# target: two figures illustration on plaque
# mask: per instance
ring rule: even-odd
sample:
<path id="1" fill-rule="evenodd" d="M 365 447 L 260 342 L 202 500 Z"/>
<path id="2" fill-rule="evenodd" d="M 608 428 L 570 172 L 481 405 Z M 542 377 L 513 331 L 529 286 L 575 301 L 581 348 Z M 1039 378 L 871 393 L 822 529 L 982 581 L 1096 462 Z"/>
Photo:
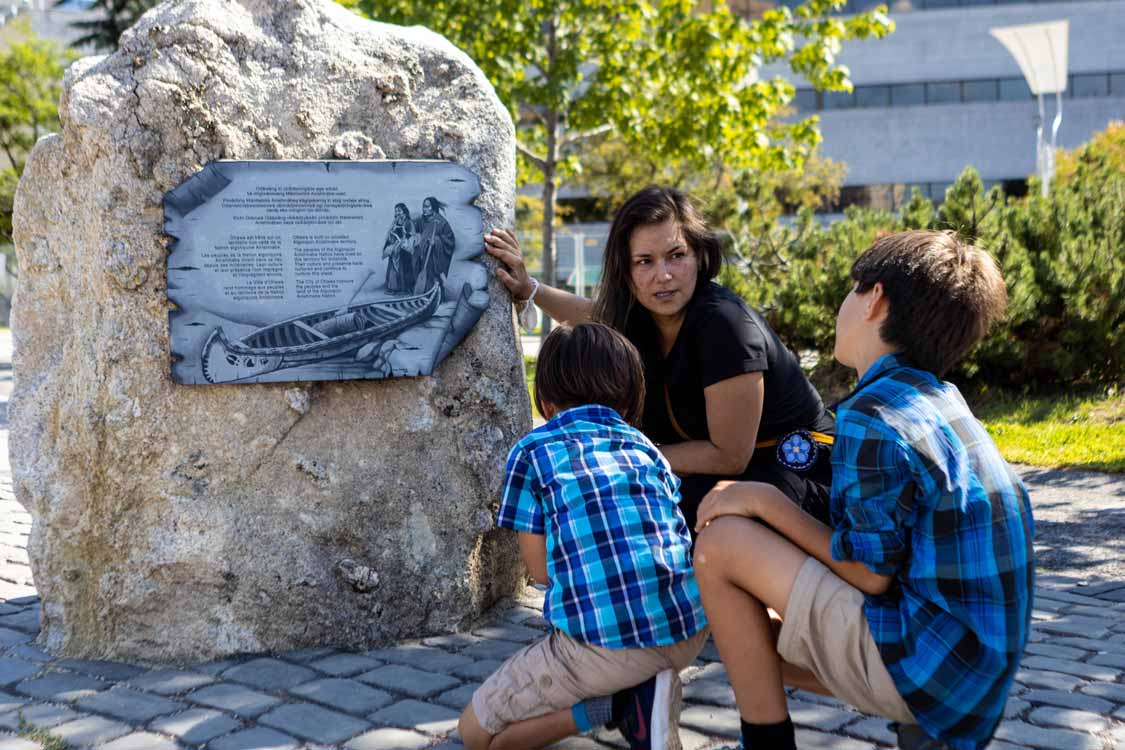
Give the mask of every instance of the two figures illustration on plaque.
<path id="1" fill-rule="evenodd" d="M 423 199 L 420 217 L 412 217 L 409 207 L 403 203 L 397 203 L 394 208 L 394 220 L 384 243 L 383 258 L 387 260 L 385 291 L 394 294 L 418 294 L 430 289 L 436 283 L 443 283 L 450 266 L 455 247 L 454 233 L 443 214 L 444 204 L 433 196 Z"/>

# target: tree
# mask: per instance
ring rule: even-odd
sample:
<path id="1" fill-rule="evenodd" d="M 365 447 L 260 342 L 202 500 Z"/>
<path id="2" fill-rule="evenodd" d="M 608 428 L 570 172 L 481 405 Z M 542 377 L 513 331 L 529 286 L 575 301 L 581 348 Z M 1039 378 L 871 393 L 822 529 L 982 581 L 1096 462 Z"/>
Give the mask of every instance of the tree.
<path id="1" fill-rule="evenodd" d="M 679 162 L 689 169 L 714 170 L 718 164 L 735 173 L 748 169 L 771 171 L 796 167 L 819 141 L 815 118 L 790 122 L 778 119 L 795 93 L 792 85 L 781 77 L 761 81 L 757 72 L 763 64 L 781 61 L 820 89 L 850 89 L 846 69 L 835 62 L 842 40 L 883 36 L 893 28 L 883 9 L 845 19 L 827 15 L 842 2 L 809 0 L 795 11 L 782 6 L 751 22 L 735 17 L 723 3 L 709 11 L 693 0 L 430 0 L 353 0 L 356 10 L 384 22 L 427 25 L 461 47 L 483 70 L 517 121 L 517 146 L 523 174 L 531 173 L 542 186 L 543 275 L 550 280 L 554 273 L 554 229 L 558 188 L 581 171 L 581 148 L 592 139 L 611 133 L 639 157 L 660 164 Z"/>
<path id="2" fill-rule="evenodd" d="M 144 12 L 155 6 L 160 0 L 94 0 L 90 8 L 101 12 L 101 17 L 88 20 L 79 20 L 71 23 L 72 27 L 85 33 L 71 44 L 76 48 L 92 45 L 97 49 L 111 51 L 117 48 L 119 39 L 122 33 L 136 22 Z M 72 2 L 72 0 L 56 0 L 55 7 Z"/>
<path id="3" fill-rule="evenodd" d="M 61 81 L 66 64 L 74 57 L 53 42 L 39 38 L 32 32 L 26 20 L 21 20 L 17 39 L 6 49 L 0 51 L 0 152 L 8 164 L 0 172 L 0 243 L 11 243 L 13 200 L 17 183 L 31 149 L 40 137 L 59 128 L 57 107 L 61 91 Z"/>

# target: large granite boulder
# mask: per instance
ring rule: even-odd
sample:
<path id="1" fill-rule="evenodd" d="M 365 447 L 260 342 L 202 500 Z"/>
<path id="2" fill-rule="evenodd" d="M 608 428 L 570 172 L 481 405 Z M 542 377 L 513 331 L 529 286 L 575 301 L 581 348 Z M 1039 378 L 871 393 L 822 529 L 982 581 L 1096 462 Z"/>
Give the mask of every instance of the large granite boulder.
<path id="1" fill-rule="evenodd" d="M 514 131 L 511 119 L 477 66 L 444 39 L 422 28 L 405 29 L 363 20 L 329 0 L 181 0 L 156 7 L 125 35 L 117 54 L 76 62 L 67 75 L 61 105 L 62 133 L 41 140 L 31 156 L 17 195 L 15 225 L 21 280 L 13 314 L 16 383 L 10 406 L 11 460 L 17 497 L 35 518 L 28 552 L 42 603 L 42 643 L 53 653 L 171 662 L 326 644 L 360 648 L 390 640 L 458 629 L 521 582 L 515 541 L 489 529 L 506 451 L 530 425 L 530 409 L 507 296 L 493 280 L 492 303 L 474 331 L 431 377 L 292 385 L 178 386 L 170 376 L 162 196 L 215 159 L 446 158 L 479 175 L 484 228 L 511 223 L 514 205 Z"/>

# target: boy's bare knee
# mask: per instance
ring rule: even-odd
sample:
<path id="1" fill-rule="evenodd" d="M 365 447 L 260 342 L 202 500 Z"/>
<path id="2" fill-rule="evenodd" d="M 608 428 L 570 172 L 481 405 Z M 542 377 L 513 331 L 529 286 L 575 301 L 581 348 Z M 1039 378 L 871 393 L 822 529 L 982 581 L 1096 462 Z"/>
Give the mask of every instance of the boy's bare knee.
<path id="1" fill-rule="evenodd" d="M 750 519 L 734 516 L 722 516 L 714 520 L 701 531 L 695 543 L 693 554 L 693 563 L 697 575 L 718 575 L 747 548 L 747 536 L 754 533 L 761 526 Z"/>
<path id="2" fill-rule="evenodd" d="M 492 737 L 480 724 L 470 704 L 464 710 L 459 719 L 458 728 L 462 743 L 470 750 L 493 750 L 491 747 Z"/>

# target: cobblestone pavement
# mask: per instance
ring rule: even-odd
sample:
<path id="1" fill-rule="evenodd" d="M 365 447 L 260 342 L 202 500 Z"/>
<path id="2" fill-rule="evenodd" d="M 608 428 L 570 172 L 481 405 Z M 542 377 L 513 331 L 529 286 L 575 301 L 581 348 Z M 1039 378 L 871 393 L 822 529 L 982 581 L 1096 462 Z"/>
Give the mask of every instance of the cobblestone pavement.
<path id="1" fill-rule="evenodd" d="M 498 604 L 485 624 L 470 632 L 428 639 L 364 653 L 318 649 L 169 667 L 52 657 L 35 646 L 40 610 L 25 550 L 31 518 L 14 500 L 7 460 L 6 401 L 11 372 L 0 365 L 0 750 L 43 748 L 44 730 L 72 747 L 111 750 L 252 750 L 344 748 L 348 750 L 458 748 L 455 720 L 476 686 L 510 654 L 544 633 L 541 592 L 529 587 L 522 598 Z M 1125 577 L 1115 575 L 1122 570 L 1122 535 L 1105 531 L 1104 519 L 1120 519 L 1125 479 L 1092 474 L 1048 472 L 1023 468 L 1037 510 L 1041 567 L 1031 639 L 993 750 L 1125 750 Z M 712 645 L 682 674 L 685 684 L 681 736 L 686 750 L 708 749 L 738 735 L 738 717 L 732 693 Z M 801 749 L 870 750 L 894 745 L 884 720 L 867 716 L 835 701 L 794 690 L 789 699 Z M 578 750 L 626 746 L 613 733 L 605 732 L 560 743 L 557 747 Z"/>

